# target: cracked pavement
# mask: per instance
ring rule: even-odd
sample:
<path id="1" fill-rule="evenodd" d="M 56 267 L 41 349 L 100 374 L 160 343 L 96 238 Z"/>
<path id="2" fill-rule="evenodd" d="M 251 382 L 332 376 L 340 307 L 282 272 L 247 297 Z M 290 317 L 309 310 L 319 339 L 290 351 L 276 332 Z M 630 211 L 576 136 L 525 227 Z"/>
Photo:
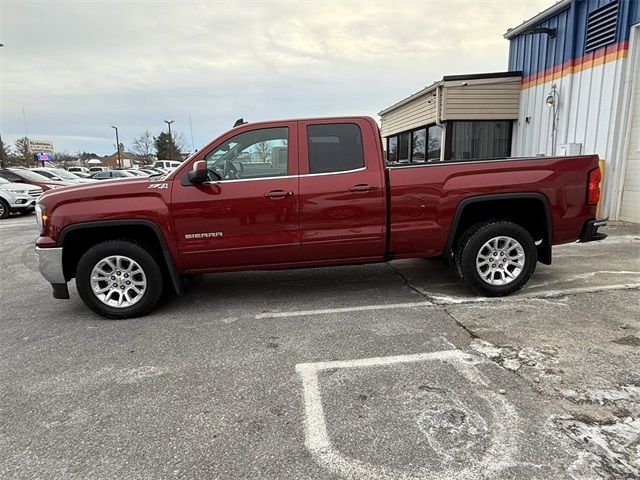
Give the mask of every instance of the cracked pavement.
<path id="1" fill-rule="evenodd" d="M 70 301 L 55 301 L 37 271 L 33 242 L 37 233 L 33 218 L 16 217 L 0 222 L 0 280 L 0 479 L 212 478 L 488 478 L 623 479 L 640 475 L 640 226 L 618 224 L 605 229 L 611 236 L 604 242 L 556 247 L 553 266 L 539 265 L 529 285 L 515 296 L 498 299 L 479 299 L 460 286 L 452 270 L 434 260 L 393 261 L 389 264 L 271 272 L 245 272 L 193 278 L 186 296 L 166 300 L 152 316 L 124 321 L 102 320 L 84 307 L 72 285 Z"/>

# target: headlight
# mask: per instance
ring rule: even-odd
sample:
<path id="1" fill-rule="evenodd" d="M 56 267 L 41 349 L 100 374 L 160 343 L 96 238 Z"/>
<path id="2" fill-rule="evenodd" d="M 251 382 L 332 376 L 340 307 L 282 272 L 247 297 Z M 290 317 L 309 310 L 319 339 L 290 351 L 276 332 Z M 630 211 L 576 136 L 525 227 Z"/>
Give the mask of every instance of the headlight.
<path id="1" fill-rule="evenodd" d="M 35 215 L 37 224 L 40 229 L 40 233 L 44 233 L 45 226 L 48 219 L 48 215 L 46 214 L 44 205 L 38 203 L 35 207 Z"/>
<path id="2" fill-rule="evenodd" d="M 50 189 L 55 189 L 59 187 L 59 185 L 56 185 L 46 184 L 46 188 L 47 187 Z"/>

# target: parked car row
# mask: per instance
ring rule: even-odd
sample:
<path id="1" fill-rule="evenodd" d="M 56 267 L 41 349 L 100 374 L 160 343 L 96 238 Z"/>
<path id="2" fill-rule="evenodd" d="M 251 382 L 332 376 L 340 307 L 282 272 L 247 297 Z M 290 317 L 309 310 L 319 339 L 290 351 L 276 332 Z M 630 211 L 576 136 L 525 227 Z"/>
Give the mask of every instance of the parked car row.
<path id="1" fill-rule="evenodd" d="M 50 190 L 67 186 L 96 183 L 103 180 L 115 180 L 162 176 L 166 175 L 178 166 L 181 162 L 165 161 L 158 161 L 155 166 L 136 169 L 118 169 L 112 170 L 102 166 L 84 167 L 71 167 L 67 169 L 48 167 L 25 168 L 21 167 L 0 168 L 0 219 L 7 218 L 11 213 L 28 214 L 33 212 L 38 198 L 44 191 Z"/>

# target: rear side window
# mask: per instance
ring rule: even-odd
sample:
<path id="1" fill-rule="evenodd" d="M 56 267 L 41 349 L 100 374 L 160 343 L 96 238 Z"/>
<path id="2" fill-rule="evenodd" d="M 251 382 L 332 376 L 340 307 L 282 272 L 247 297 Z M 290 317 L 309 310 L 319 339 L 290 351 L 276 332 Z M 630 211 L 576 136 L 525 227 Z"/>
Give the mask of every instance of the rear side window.
<path id="1" fill-rule="evenodd" d="M 350 123 L 334 124 L 311 125 L 307 126 L 307 141 L 310 173 L 325 173 L 346 171 L 358 169 L 364 167 L 364 157 L 361 131 L 358 125 Z"/>

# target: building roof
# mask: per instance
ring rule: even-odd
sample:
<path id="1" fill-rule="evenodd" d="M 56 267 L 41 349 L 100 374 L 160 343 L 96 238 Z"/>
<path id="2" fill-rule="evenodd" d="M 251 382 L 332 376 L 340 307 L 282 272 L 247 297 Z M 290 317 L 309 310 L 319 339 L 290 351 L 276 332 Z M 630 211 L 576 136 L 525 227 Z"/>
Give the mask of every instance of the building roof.
<path id="1" fill-rule="evenodd" d="M 503 36 L 507 39 L 510 39 L 524 32 L 528 29 L 535 26 L 570 6 L 572 0 L 559 0 L 553 5 L 544 10 L 516 27 L 508 29 Z"/>
<path id="2" fill-rule="evenodd" d="M 437 81 L 430 85 L 402 100 L 384 109 L 377 114 L 381 116 L 394 110 L 416 99 L 434 91 L 438 86 L 445 85 L 446 82 L 459 81 L 486 80 L 503 78 L 522 77 L 522 71 L 508 71 L 506 72 L 497 72 L 474 74 L 451 75 L 445 76 L 439 81 Z"/>

